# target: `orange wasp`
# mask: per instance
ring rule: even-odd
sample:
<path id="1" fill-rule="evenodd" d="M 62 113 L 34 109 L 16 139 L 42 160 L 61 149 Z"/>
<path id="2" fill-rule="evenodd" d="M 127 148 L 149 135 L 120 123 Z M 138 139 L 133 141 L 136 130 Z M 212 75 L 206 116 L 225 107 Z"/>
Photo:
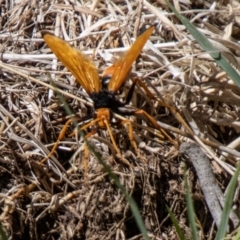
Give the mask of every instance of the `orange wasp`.
<path id="1" fill-rule="evenodd" d="M 57 57 L 68 69 L 74 76 L 80 85 L 85 89 L 89 96 L 93 101 L 95 112 L 94 120 L 91 121 L 79 129 L 83 130 L 95 124 L 100 128 L 108 130 L 112 142 L 115 149 L 121 158 L 121 153 L 117 146 L 111 131 L 110 126 L 112 119 L 112 112 L 122 115 L 128 115 L 143 114 L 156 128 L 160 128 L 155 120 L 143 110 L 128 110 L 124 108 L 131 100 L 137 80 L 134 80 L 126 98 L 126 102 L 122 102 L 116 98 L 118 90 L 122 88 L 131 70 L 132 64 L 138 57 L 147 41 L 154 30 L 154 26 L 149 28 L 139 36 L 127 52 L 114 64 L 104 71 L 102 79 L 100 79 L 98 72 L 91 59 L 82 54 L 79 50 L 70 46 L 70 44 L 63 40 L 46 31 L 42 31 L 42 35 L 46 43 Z M 48 159 L 54 152 L 64 136 L 68 126 L 71 122 L 70 118 L 62 130 L 55 145 L 50 153 L 42 162 Z M 129 136 L 133 146 L 137 152 L 137 147 L 135 142 L 133 139 L 133 132 L 130 120 L 121 121 L 121 124 L 129 123 Z M 87 133 L 86 137 L 89 137 L 97 131 L 97 130 Z M 129 163 L 125 160 L 123 161 L 129 165 Z"/>

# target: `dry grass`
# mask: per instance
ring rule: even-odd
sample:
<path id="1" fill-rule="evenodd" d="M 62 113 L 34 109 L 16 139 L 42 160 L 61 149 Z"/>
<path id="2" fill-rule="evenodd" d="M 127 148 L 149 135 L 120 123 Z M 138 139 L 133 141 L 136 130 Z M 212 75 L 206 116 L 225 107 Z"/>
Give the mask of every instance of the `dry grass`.
<path id="1" fill-rule="evenodd" d="M 201 48 L 167 7 L 164 1 L 96 1 L 83 3 L 66 1 L 15 1 L 12 6 L 10 1 L 1 1 L 1 69 L 0 76 L 1 158 L 0 176 L 1 198 L 1 222 L 9 235 L 16 239 L 141 239 L 141 235 L 129 209 L 129 205 L 119 190 L 105 172 L 92 153 L 88 162 L 88 171 L 84 174 L 83 161 L 83 139 L 66 137 L 59 147 L 58 153 L 43 165 L 39 163 L 49 152 L 68 116 L 52 85 L 52 79 L 74 113 L 84 117 L 92 112 L 92 104 L 83 90 L 68 71 L 55 58 L 41 37 L 40 30 L 50 30 L 71 43 L 93 58 L 100 73 L 115 61 L 119 55 L 129 47 L 142 26 L 156 24 L 156 29 L 137 63 L 133 67 L 132 74 L 141 77 L 156 99 L 151 99 L 141 87 L 137 87 L 131 104 L 150 113 L 178 144 L 184 141 L 193 141 L 203 148 L 212 160 L 212 166 L 219 184 L 224 192 L 240 156 L 238 151 L 240 123 L 239 118 L 240 90 Z M 139 153 L 147 162 L 138 158 L 130 143 L 126 128 L 113 129 L 115 139 L 123 155 L 134 167 L 124 166 L 115 153 L 107 131 L 101 130 L 89 139 L 137 202 L 150 237 L 154 239 L 177 239 L 177 235 L 165 209 L 165 203 L 169 206 L 178 220 L 187 237 L 191 235 L 186 215 L 185 191 L 183 184 L 183 160 L 178 151 L 178 147 L 156 135 L 152 126 L 145 119 L 133 118 L 135 139 L 139 146 Z M 232 64 L 238 67 L 239 51 L 239 6 L 237 1 L 217 3 L 210 1 L 175 1 L 175 7 L 224 52 Z M 201 239 L 214 237 L 216 228 L 205 202 L 195 172 L 190 167 L 188 173 L 190 179 L 200 236 Z M 131 80 L 126 83 L 123 94 L 130 88 Z M 239 210 L 238 192 L 236 192 L 235 203 Z"/>

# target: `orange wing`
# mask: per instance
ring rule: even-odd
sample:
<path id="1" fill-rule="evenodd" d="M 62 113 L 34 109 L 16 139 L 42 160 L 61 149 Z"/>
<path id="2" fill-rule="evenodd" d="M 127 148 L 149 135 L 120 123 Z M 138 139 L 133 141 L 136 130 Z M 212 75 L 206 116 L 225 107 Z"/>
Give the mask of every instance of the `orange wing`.
<path id="1" fill-rule="evenodd" d="M 65 41 L 61 39 L 46 31 L 42 31 L 41 33 L 46 43 L 59 60 L 64 64 L 86 91 L 89 95 L 94 92 L 99 92 L 102 88 L 98 72 L 92 61 L 75 48 L 71 47 L 71 45 Z"/>
<path id="2" fill-rule="evenodd" d="M 106 69 L 103 75 L 109 75 L 112 71 L 112 76 L 108 85 L 108 89 L 111 91 L 115 92 L 119 90 L 124 82 L 126 81 L 127 76 L 129 73 L 131 69 L 133 63 L 137 58 L 141 52 L 147 40 L 148 40 L 155 28 L 153 25 L 152 27 L 148 28 L 145 32 L 138 37 L 131 47 L 126 53 L 123 57 L 110 67 L 110 68 Z"/>

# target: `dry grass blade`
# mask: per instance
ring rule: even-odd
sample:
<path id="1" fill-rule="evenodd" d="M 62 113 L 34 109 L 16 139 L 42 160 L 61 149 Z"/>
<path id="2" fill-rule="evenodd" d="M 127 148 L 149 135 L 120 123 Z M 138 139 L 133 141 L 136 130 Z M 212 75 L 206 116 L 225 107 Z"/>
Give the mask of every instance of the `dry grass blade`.
<path id="1" fill-rule="evenodd" d="M 121 183 L 137 202 L 139 208 L 150 237 L 156 239 L 177 239 L 177 234 L 164 206 L 168 205 L 187 236 L 189 232 L 183 183 L 182 158 L 176 146 L 183 142 L 194 142 L 209 156 L 216 179 L 224 192 L 227 188 L 231 177 L 240 158 L 239 147 L 240 113 L 240 90 L 212 59 L 197 43 L 182 24 L 170 11 L 164 1 L 151 2 L 146 0 L 134 1 L 61 1 L 57 3 L 50 1 L 13 1 L 13 5 L 6 1 L 1 1 L 2 14 L 0 24 L 1 58 L 0 85 L 1 97 L 0 114 L 0 142 L 1 156 L 0 187 L 1 223 L 8 234 L 14 239 L 76 239 L 135 239 L 141 237 L 126 200 L 104 171 L 102 165 L 90 154 L 87 173 L 84 173 L 83 159 L 84 153 L 83 138 L 69 134 L 74 130 L 70 127 L 63 141 L 59 141 L 59 147 L 54 155 L 43 164 L 39 162 L 49 154 L 51 146 L 55 143 L 64 124 L 69 119 L 56 92 L 56 86 L 74 114 L 83 118 L 93 112 L 93 105 L 87 94 L 70 73 L 56 58 L 45 44 L 40 34 L 41 30 L 51 31 L 82 51 L 86 55 L 93 58 L 100 76 L 105 69 L 116 61 L 132 44 L 141 30 L 154 24 L 156 28 L 133 67 L 128 80 L 117 96 L 123 102 L 134 78 L 141 79 L 135 88 L 129 109 L 138 109 L 146 111 L 156 122 L 150 124 L 146 119 L 147 115 L 136 117 L 125 117 L 114 114 L 114 124 L 110 126 L 117 146 L 124 157 L 133 167 L 126 166 L 119 161 L 108 132 L 103 130 L 97 131 L 93 125 L 88 130 L 97 132 L 89 139 L 96 146 L 96 150 L 119 178 Z M 235 68 L 239 68 L 239 31 L 240 21 L 238 15 L 239 3 L 235 1 L 226 1 L 212 2 L 208 1 L 174 1 L 175 7 L 199 29 L 224 55 Z M 199 239 L 213 239 L 216 232 L 195 173 L 190 167 L 189 174 L 196 212 L 199 222 Z M 133 137 L 138 146 L 134 147 L 129 139 L 129 120 L 133 129 Z M 236 211 L 239 212 L 239 195 L 236 191 L 235 201 Z M 115 122 L 119 120 L 128 123 L 120 129 Z M 83 175 L 87 174 L 87 182 Z"/>

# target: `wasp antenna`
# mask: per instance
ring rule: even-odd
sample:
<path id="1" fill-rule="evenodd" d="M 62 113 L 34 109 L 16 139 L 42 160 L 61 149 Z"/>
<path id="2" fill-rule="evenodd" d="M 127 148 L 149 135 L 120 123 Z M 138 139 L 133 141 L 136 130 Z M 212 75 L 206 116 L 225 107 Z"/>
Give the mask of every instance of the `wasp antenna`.
<path id="1" fill-rule="evenodd" d="M 154 25 L 151 25 L 147 27 L 147 25 L 143 25 L 139 30 L 139 32 L 138 36 L 142 35 L 146 30 L 152 27 L 156 28 L 155 27 Z"/>

